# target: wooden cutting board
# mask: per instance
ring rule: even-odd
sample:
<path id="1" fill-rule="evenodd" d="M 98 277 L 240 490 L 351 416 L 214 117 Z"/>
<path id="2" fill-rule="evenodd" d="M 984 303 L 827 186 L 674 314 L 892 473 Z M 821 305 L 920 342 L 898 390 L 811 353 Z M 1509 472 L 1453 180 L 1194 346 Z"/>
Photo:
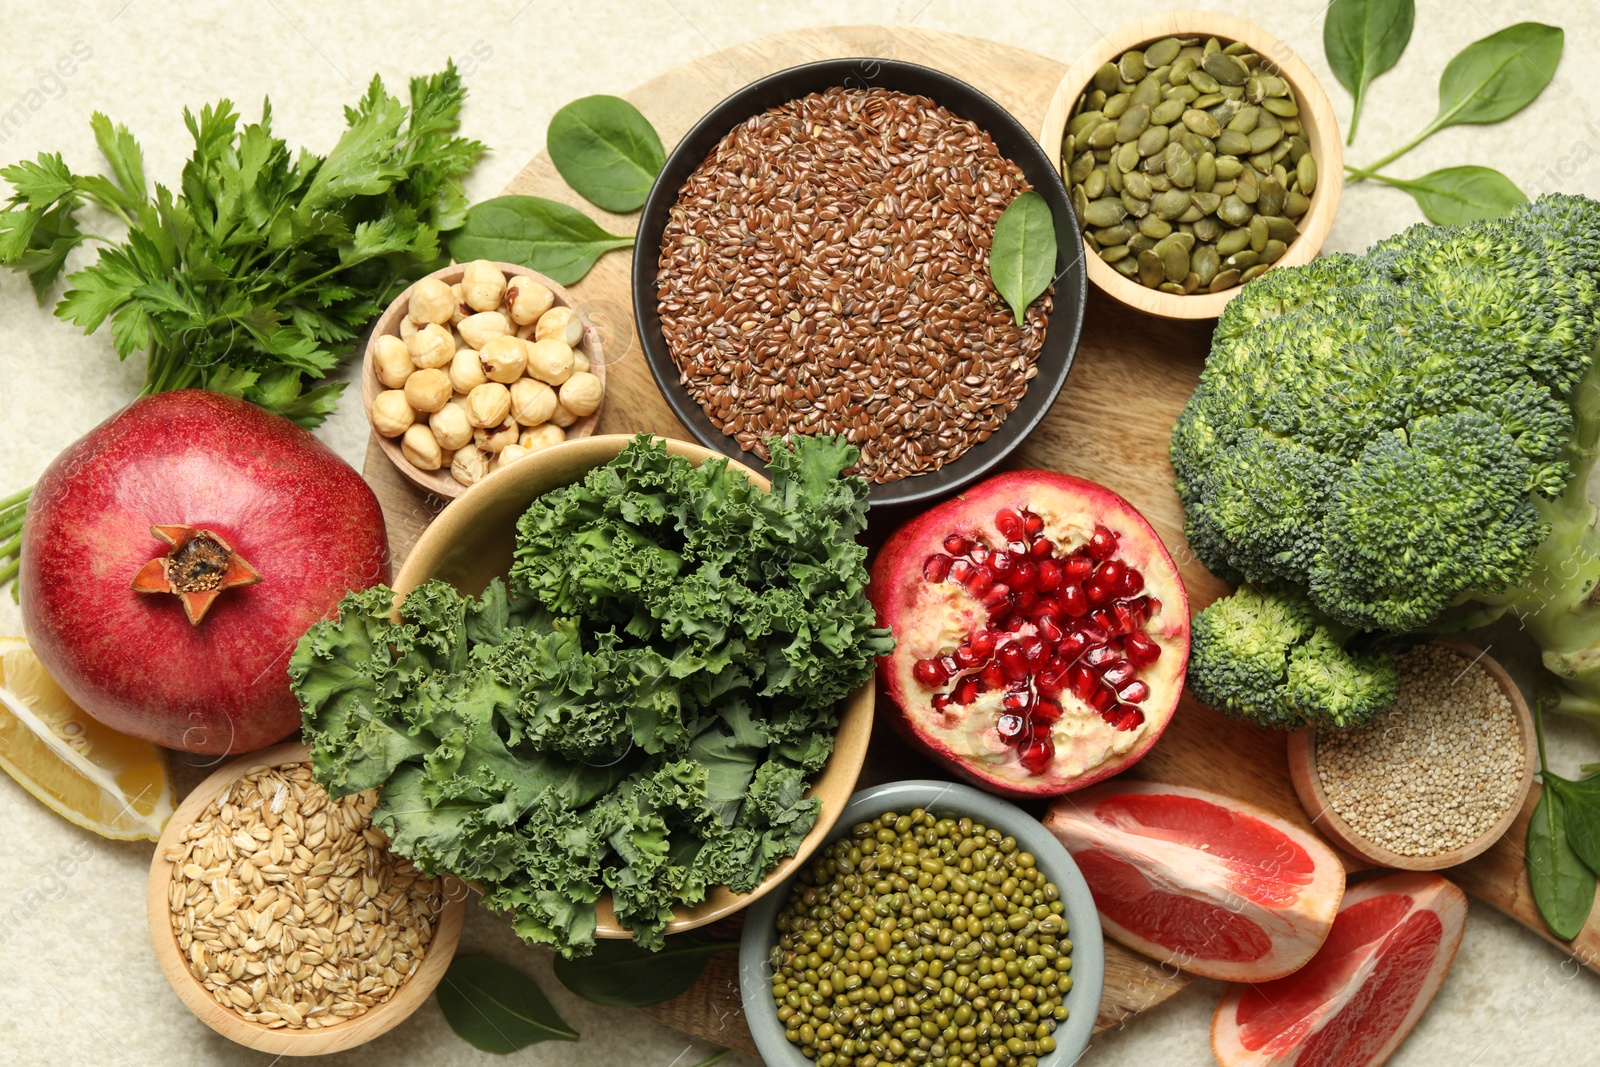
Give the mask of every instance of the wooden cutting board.
<path id="1" fill-rule="evenodd" d="M 1209 342 L 1211 323 L 1168 322 L 1132 312 L 1092 289 L 1081 344 L 1070 378 L 1050 413 L 1015 454 L 1009 466 L 1049 468 L 1101 481 L 1124 495 L 1148 517 L 1178 560 L 1193 608 L 1197 611 L 1228 589 L 1196 562 L 1183 537 L 1183 519 L 1166 454 L 1170 428 L 1195 385 Z M 655 125 L 669 150 L 708 109 L 746 83 L 789 66 L 822 59 L 861 56 L 923 63 L 966 80 L 1012 111 L 1030 131 L 1037 131 L 1049 100 L 1072 57 L 1053 58 L 975 38 L 915 29 L 867 26 L 797 31 L 734 46 L 666 73 L 626 94 Z M 1203 788 L 1249 800 L 1301 825 L 1310 825 L 1289 783 L 1285 735 L 1235 722 L 1186 699 L 1160 742 L 1131 773 L 1141 777 Z M 597 433 L 649 432 L 692 440 L 661 398 L 634 334 L 630 292 L 630 254 L 609 253 L 572 291 L 585 315 L 603 333 L 609 390 Z M 755 1052 L 740 1011 L 735 954 L 716 955 L 694 990 L 646 1012 L 680 1029 L 714 1043 Z M 1537 915 L 1523 866 L 1521 846 L 1538 789 L 1536 785 L 1522 816 L 1500 843 L 1473 861 L 1444 873 L 1469 892 L 1553 942 Z M 1096 1029 L 1114 1026 L 1184 989 L 1190 977 L 1108 942 L 1106 983 Z M 383 505 L 396 566 L 445 502 L 411 487 L 372 443 L 364 471 Z M 638 216 L 611 216 L 576 197 L 541 152 L 504 190 L 546 197 L 580 207 L 613 233 L 632 233 Z M 886 730 L 878 730 L 860 784 L 908 777 L 943 776 Z M 1558 943 L 1585 965 L 1600 970 L 1600 917 L 1593 916 L 1574 943 Z M 903 516 L 874 513 L 869 539 L 878 543 Z M 736 916 L 711 930 L 736 937 Z M 1350 871 L 1362 864 L 1346 857 Z"/>

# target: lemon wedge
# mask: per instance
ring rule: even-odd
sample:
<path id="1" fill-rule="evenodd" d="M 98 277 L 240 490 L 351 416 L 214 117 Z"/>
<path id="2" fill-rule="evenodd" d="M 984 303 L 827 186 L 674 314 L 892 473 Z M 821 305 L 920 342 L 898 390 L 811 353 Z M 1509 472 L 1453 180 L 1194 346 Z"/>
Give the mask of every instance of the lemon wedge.
<path id="1" fill-rule="evenodd" d="M 45 805 L 77 825 L 108 838 L 120 840 L 156 839 L 175 808 L 165 753 L 155 745 L 119 733 L 95 721 L 74 704 L 49 675 L 23 638 L 0 637 L 0 766 Z"/>

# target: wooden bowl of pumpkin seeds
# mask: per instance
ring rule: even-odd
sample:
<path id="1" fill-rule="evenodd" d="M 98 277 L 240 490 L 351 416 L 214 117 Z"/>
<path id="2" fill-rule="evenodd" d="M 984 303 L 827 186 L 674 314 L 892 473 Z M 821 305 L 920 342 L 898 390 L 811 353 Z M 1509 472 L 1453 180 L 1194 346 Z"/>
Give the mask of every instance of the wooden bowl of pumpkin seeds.
<path id="1" fill-rule="evenodd" d="M 1276 265 L 1302 265 L 1315 257 L 1333 221 L 1342 188 L 1342 149 L 1336 120 L 1324 90 L 1289 47 L 1259 28 L 1225 14 L 1175 11 L 1138 20 L 1109 34 L 1071 66 L 1050 103 L 1039 142 L 1062 171 L 1085 239 L 1089 280 L 1124 304 L 1167 318 L 1214 319 L 1239 287 Z"/>

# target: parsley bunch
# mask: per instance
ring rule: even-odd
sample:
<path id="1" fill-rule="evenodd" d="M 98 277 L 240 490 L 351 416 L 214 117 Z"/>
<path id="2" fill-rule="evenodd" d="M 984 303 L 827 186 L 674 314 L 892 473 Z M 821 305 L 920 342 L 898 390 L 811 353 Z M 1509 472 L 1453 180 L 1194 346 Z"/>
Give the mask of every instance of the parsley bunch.
<path id="1" fill-rule="evenodd" d="M 228 100 L 183 116 L 195 144 L 176 189 L 147 185 L 140 147 L 127 128 L 96 112 L 91 123 L 111 174 L 73 174 L 58 152 L 0 169 L 14 191 L 0 215 L 0 264 L 27 275 L 43 303 L 73 250 L 87 241 L 102 245 L 97 262 L 71 275 L 54 313 L 92 333 L 108 320 L 119 358 L 146 353 L 144 394 L 199 387 L 245 399 L 310 428 L 336 409 L 342 383 L 316 384 L 354 351 L 355 340 L 398 290 L 441 260 L 440 237 L 462 225 L 468 207 L 458 182 L 486 150 L 481 143 L 456 136 L 465 89 L 452 63 L 443 72 L 410 81 L 410 106 L 389 94 L 378 77 L 347 115 L 348 128 L 327 156 L 292 151 L 271 132 L 271 102 L 264 102 L 261 121 L 244 125 Z M 0 562 L 15 556 L 27 491 L 0 501 Z M 101 209 L 128 229 L 119 241 L 83 229 L 78 213 L 85 204 Z M 0 570 L 0 584 L 15 575 L 15 561 Z"/>

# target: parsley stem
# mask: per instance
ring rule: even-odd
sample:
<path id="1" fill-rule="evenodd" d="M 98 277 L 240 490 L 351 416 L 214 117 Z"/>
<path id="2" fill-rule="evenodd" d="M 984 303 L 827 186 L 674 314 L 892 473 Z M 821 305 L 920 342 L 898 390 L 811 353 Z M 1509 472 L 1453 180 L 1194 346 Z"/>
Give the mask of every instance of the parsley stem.
<path id="1" fill-rule="evenodd" d="M 4 512 L 18 505 L 26 502 L 30 496 L 33 488 L 29 487 L 0 500 L 0 512 Z"/>
<path id="2" fill-rule="evenodd" d="M 1546 772 L 1547 766 L 1545 750 L 1545 740 L 1542 722 L 1542 701 L 1535 701 L 1533 709 L 1533 716 L 1536 733 L 1536 738 L 1539 761 L 1539 773 L 1543 776 Z"/>
<path id="3" fill-rule="evenodd" d="M 16 576 L 20 567 L 20 556 L 13 559 L 11 563 L 4 568 L 0 570 L 0 587 L 13 580 Z M 16 587 L 13 586 L 12 593 L 13 599 L 16 600 L 18 595 Z"/>
<path id="4" fill-rule="evenodd" d="M 20 530 L 24 522 L 26 514 L 26 510 L 19 510 L 16 514 L 6 516 L 0 523 L 0 537 L 8 537 Z M 0 553 L 1 557 L 5 553 Z"/>
<path id="5" fill-rule="evenodd" d="M 729 1048 L 724 1048 L 713 1054 L 713 1055 L 697 1064 L 693 1067 L 711 1067 L 729 1055 L 733 1050 Z"/>

